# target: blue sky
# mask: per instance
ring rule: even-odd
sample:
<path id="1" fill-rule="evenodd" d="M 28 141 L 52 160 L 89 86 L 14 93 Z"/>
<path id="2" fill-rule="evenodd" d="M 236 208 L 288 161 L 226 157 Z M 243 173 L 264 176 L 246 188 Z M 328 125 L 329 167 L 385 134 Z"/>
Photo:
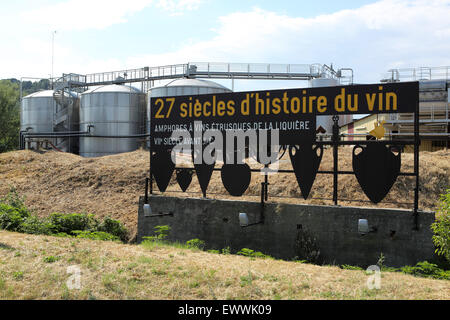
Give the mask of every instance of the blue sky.
<path id="1" fill-rule="evenodd" d="M 450 65 L 450 0 L 314 1 L 249 1 L 189 0 L 69 0 L 26 0 L 21 1 L 2 1 L 0 5 L 0 40 L 4 48 L 0 52 L 0 78 L 17 77 L 47 77 L 51 72 L 52 31 L 56 29 L 54 52 L 54 75 L 60 75 L 64 72 L 87 73 L 199 61 L 224 62 L 251 62 L 306 64 L 317 63 L 354 68 L 356 82 L 363 83 L 378 82 L 389 68 Z M 257 89 L 299 85 L 294 83 L 262 81 L 251 85 Z M 249 83 L 240 82 L 235 84 L 237 90 L 249 89 Z"/>

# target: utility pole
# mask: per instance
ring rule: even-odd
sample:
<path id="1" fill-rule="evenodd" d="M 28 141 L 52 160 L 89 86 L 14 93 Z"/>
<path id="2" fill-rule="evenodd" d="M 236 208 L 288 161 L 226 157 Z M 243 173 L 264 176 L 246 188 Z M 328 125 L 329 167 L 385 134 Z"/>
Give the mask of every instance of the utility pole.
<path id="1" fill-rule="evenodd" d="M 54 37 L 56 33 L 56 30 L 55 30 L 53 31 L 52 32 L 52 60 L 51 73 L 52 89 L 53 87 L 53 80 L 54 58 Z"/>

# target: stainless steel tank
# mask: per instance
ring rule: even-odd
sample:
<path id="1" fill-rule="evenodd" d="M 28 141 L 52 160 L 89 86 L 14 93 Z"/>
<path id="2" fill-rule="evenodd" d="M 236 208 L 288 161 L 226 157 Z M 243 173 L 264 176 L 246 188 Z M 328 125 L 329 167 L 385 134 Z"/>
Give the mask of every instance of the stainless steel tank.
<path id="1" fill-rule="evenodd" d="M 42 132 L 53 132 L 53 115 L 55 107 L 55 102 L 53 98 L 53 90 L 46 90 L 33 93 L 22 98 L 20 124 L 21 122 L 21 130 L 26 130 L 27 128 L 31 128 L 30 130 L 35 133 Z"/>
<path id="2" fill-rule="evenodd" d="M 71 131 L 78 131 L 79 127 L 79 99 L 77 93 L 65 91 L 63 95 L 60 91 L 47 90 L 36 92 L 22 98 L 21 111 L 21 130 L 28 130 L 29 133 L 51 133 Z M 66 137 L 62 138 L 57 138 L 43 137 L 41 138 L 35 138 L 31 139 L 26 147 L 36 149 L 38 141 L 42 142 L 45 147 L 50 144 L 49 148 L 56 148 L 61 151 L 78 153 L 78 138 L 75 137 L 71 138 Z"/>
<path id="3" fill-rule="evenodd" d="M 53 90 L 45 90 L 43 91 L 36 92 L 22 98 L 20 118 L 20 127 L 21 131 L 27 130 L 31 133 L 49 133 L 53 132 L 53 117 L 55 106 L 55 102 L 53 96 Z M 25 147 L 33 149 L 37 148 L 37 142 L 33 142 L 29 141 L 27 146 Z M 48 139 L 51 143 L 55 143 L 54 139 Z"/>
<path id="4" fill-rule="evenodd" d="M 93 136 L 107 136 L 112 137 L 136 135 L 145 133 L 145 117 L 146 95 L 139 90 L 131 86 L 117 85 L 113 84 L 92 88 L 86 91 L 81 94 L 80 113 L 80 131 L 89 131 L 89 126 L 93 126 L 91 130 Z M 80 137 L 80 155 L 86 157 L 95 157 L 133 151 L 139 147 L 140 143 L 139 138 L 110 138 L 88 137 Z"/>
<path id="5" fill-rule="evenodd" d="M 310 86 L 314 88 L 319 87 L 339 86 L 339 82 L 338 79 L 328 78 L 315 78 L 310 81 Z M 316 116 L 316 128 L 319 128 L 319 126 L 326 130 L 326 134 L 332 134 L 332 130 L 333 124 L 332 116 Z M 353 117 L 352 115 L 340 115 L 338 123 L 340 127 L 352 121 Z"/>
<path id="6" fill-rule="evenodd" d="M 150 118 L 151 114 L 150 109 L 150 99 L 157 97 L 174 96 L 207 94 L 220 93 L 232 92 L 233 91 L 219 84 L 212 81 L 196 79 L 177 79 L 172 81 L 165 85 L 151 88 L 148 92 L 147 111 L 147 132 L 150 133 Z"/>

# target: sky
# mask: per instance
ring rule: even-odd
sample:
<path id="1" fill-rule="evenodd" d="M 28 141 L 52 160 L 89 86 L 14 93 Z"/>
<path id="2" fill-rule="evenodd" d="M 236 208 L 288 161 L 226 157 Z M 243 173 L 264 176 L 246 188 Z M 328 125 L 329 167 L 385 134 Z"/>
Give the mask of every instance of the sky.
<path id="1" fill-rule="evenodd" d="M 251 63 L 332 64 L 336 68 L 353 68 L 355 83 L 378 83 L 389 69 L 396 68 L 448 66 L 450 62 L 450 0 L 382 0 L 338 1 L 332 0 L 306 1 L 205 0 L 23 0 L 21 1 L 0 1 L 0 79 L 28 77 L 47 78 L 51 75 L 59 76 L 63 73 L 77 73 L 81 74 L 202 61 L 207 62 Z M 298 86 L 296 82 L 262 81 L 249 83 L 243 80 L 235 84 L 235 90 L 266 89 Z M 223 84 L 231 87 L 229 80 Z"/>

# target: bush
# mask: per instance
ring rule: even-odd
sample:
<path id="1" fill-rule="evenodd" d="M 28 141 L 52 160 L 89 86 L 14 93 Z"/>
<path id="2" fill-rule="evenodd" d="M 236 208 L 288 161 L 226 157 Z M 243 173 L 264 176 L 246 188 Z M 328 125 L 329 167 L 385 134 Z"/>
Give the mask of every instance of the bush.
<path id="1" fill-rule="evenodd" d="M 437 215 L 437 220 L 433 223 L 431 227 L 434 234 L 433 237 L 433 242 L 436 247 L 436 253 L 441 256 L 444 256 L 446 260 L 450 262 L 450 189 L 446 189 L 446 194 L 441 194 L 440 200 L 439 207 Z"/>
<path id="2" fill-rule="evenodd" d="M 20 227 L 24 220 L 30 216 L 30 214 L 26 208 L 16 207 L 9 204 L 4 203 L 0 203 L 0 228 L 11 231 L 19 231 Z"/>
<path id="3" fill-rule="evenodd" d="M 98 221 L 94 217 L 92 214 L 87 215 L 78 213 L 67 214 L 59 213 L 52 213 L 50 216 L 50 221 L 55 227 L 54 233 L 58 233 L 61 232 L 69 234 L 77 230 L 96 230 L 98 225 Z"/>
<path id="4" fill-rule="evenodd" d="M 97 230 L 98 231 L 111 234 L 118 238 L 123 242 L 127 241 L 128 236 L 126 228 L 124 227 L 120 221 L 111 219 L 112 218 L 106 217 L 103 221 L 103 222 L 98 225 Z"/>
<path id="5" fill-rule="evenodd" d="M 40 219 L 39 217 L 35 216 L 30 216 L 25 219 L 24 220 L 17 231 L 30 234 L 38 234 L 51 235 L 55 233 L 56 227 L 47 219 Z"/>
<path id="6" fill-rule="evenodd" d="M 434 278 L 439 279 L 443 279 L 450 280 L 450 271 L 446 271 L 442 269 L 438 268 L 439 267 L 435 264 L 430 263 L 426 261 L 424 261 L 416 264 L 416 266 L 406 266 L 399 269 L 404 273 L 411 274 L 417 276 Z"/>
<path id="7" fill-rule="evenodd" d="M 151 236 L 147 236 L 143 237 L 146 241 L 153 242 L 164 242 L 164 241 L 167 237 L 170 231 L 170 226 L 166 225 L 158 225 L 154 227 L 154 234 L 156 235 Z"/>
<path id="8" fill-rule="evenodd" d="M 68 237 L 74 236 L 80 238 L 84 238 L 100 240 L 121 240 L 125 242 L 127 239 L 127 229 L 118 221 L 107 217 L 101 223 L 91 214 L 71 213 L 73 214 L 53 213 L 47 218 L 40 218 L 31 214 L 25 206 L 23 199 L 18 196 L 16 190 L 12 188 L 5 198 L 0 199 L 0 229 L 31 234 L 41 234 Z M 160 236 L 163 236 L 164 229 L 162 227 Z"/>
<path id="9" fill-rule="evenodd" d="M 196 238 L 197 239 L 192 239 L 187 241 L 186 244 L 189 248 L 191 248 L 203 250 L 205 246 L 205 241 L 201 240 Z"/>

